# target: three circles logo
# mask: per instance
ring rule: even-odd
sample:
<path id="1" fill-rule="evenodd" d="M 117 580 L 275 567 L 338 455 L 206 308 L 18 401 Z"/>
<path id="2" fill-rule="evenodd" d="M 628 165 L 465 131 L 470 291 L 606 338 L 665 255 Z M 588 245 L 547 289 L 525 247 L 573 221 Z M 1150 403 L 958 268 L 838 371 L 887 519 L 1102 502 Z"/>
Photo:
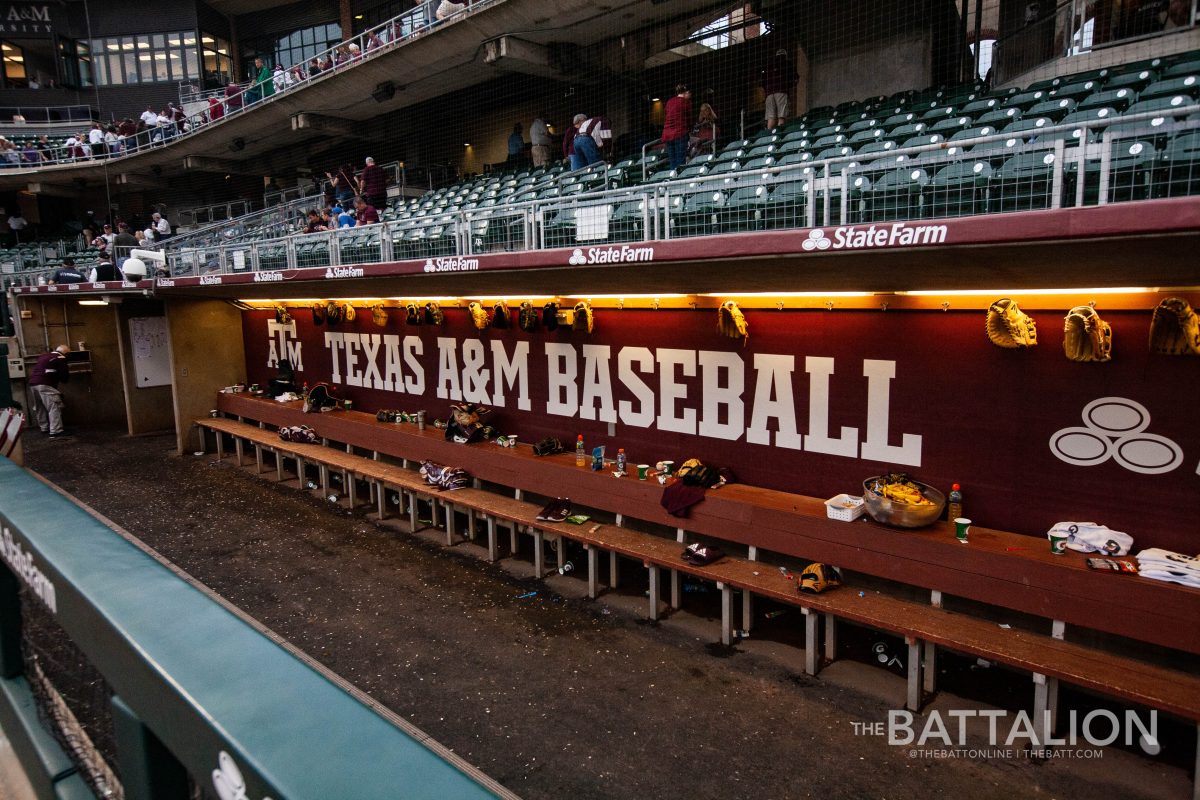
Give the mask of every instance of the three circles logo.
<path id="1" fill-rule="evenodd" d="M 832 245 L 831 240 L 825 237 L 824 231 L 820 228 L 811 230 L 808 237 L 802 244 L 802 249 L 806 251 L 821 250 L 828 250 Z"/>
<path id="2" fill-rule="evenodd" d="M 249 800 L 245 780 L 237 764 L 229 754 L 222 750 L 218 756 L 218 768 L 212 771 L 212 778 L 213 786 L 220 800 Z"/>
<path id="3" fill-rule="evenodd" d="M 569 258 L 568 263 L 571 265 L 582 265 L 587 263 L 587 259 L 581 248 L 575 248 L 572 254 Z"/>
<path id="4" fill-rule="evenodd" d="M 433 259 L 426 259 L 424 266 L 424 272 L 432 272 L 436 271 L 436 268 L 432 260 Z"/>
<path id="5" fill-rule="evenodd" d="M 1127 470 L 1150 475 L 1167 473 L 1177 468 L 1183 462 L 1183 452 L 1177 443 L 1163 436 L 1146 432 L 1150 422 L 1150 414 L 1144 406 L 1128 398 L 1116 397 L 1103 397 L 1088 403 L 1082 411 L 1083 426 L 1063 428 L 1054 433 L 1049 440 L 1049 446 L 1055 457 L 1067 463 L 1079 466 L 1095 466 L 1111 459 Z"/>

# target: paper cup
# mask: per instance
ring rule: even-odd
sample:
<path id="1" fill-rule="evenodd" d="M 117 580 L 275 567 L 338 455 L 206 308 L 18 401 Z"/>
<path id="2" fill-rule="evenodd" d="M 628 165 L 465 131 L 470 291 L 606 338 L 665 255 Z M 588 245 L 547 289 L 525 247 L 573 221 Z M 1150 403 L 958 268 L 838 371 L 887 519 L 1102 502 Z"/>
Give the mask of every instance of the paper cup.
<path id="1" fill-rule="evenodd" d="M 1061 555 L 1066 552 L 1067 546 L 1068 536 L 1049 532 L 1048 536 L 1050 547 L 1050 553 L 1057 555 Z"/>
<path id="2" fill-rule="evenodd" d="M 662 462 L 664 466 L 662 471 L 664 475 L 671 475 L 673 471 L 675 461 L 668 460 Z"/>
<path id="3" fill-rule="evenodd" d="M 638 464 L 637 469 L 638 479 L 643 481 L 647 479 L 648 473 L 650 466 L 649 464 Z"/>
<path id="4" fill-rule="evenodd" d="M 965 518 L 957 518 L 954 520 L 956 537 L 962 543 L 967 543 L 970 527 L 972 520 Z"/>

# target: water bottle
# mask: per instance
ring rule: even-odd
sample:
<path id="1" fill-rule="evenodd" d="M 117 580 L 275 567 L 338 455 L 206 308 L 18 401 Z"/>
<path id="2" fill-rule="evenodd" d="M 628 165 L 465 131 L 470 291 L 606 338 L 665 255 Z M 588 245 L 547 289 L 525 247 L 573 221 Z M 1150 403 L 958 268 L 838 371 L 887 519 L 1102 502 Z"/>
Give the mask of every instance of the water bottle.
<path id="1" fill-rule="evenodd" d="M 587 463 L 587 458 L 583 436 L 582 434 L 578 434 L 575 450 L 576 456 L 575 455 L 576 466 L 581 467 L 585 466 Z"/>
<path id="2" fill-rule="evenodd" d="M 627 458 L 623 448 L 619 448 L 617 455 L 617 471 L 625 474 L 627 465 Z"/>
<path id="3" fill-rule="evenodd" d="M 954 482 L 948 497 L 948 518 L 952 523 L 955 519 L 963 517 L 962 494 L 960 484 Z"/>

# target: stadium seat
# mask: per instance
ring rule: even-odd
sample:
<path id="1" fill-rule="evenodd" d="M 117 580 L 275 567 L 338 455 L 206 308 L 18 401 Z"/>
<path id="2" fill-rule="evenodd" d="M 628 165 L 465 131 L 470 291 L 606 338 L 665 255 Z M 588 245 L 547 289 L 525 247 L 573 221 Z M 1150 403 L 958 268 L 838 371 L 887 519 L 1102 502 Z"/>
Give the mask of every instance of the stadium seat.
<path id="1" fill-rule="evenodd" d="M 972 118 L 968 116 L 958 116 L 939 121 L 928 128 L 928 133 L 939 134 L 948 137 L 972 124 Z"/>
<path id="2" fill-rule="evenodd" d="M 1153 99 L 1164 96 L 1186 95 L 1194 99 L 1200 94 L 1200 73 L 1157 81 L 1147 86 L 1139 95 L 1140 100 Z"/>
<path id="3" fill-rule="evenodd" d="M 926 185 L 924 203 L 927 216 L 939 217 L 972 215 L 987 213 L 989 209 L 989 188 L 993 171 L 991 166 L 985 159 L 960 161 L 944 167 L 936 172 Z"/>
<path id="4" fill-rule="evenodd" d="M 974 100 L 968 103 L 962 108 L 960 113 L 973 118 L 977 116 L 1002 106 L 1001 99 L 993 97 L 991 98 L 982 98 Z"/>
<path id="5" fill-rule="evenodd" d="M 1191 75 L 1200 75 L 1200 59 L 1191 59 L 1179 62 L 1172 65 L 1163 71 L 1160 78 L 1173 78 Z"/>
<path id="6" fill-rule="evenodd" d="M 1001 128 L 1022 118 L 1023 114 L 1019 108 L 1000 108 L 981 115 L 975 119 L 975 125 L 990 125 Z"/>
<path id="7" fill-rule="evenodd" d="M 1077 110 L 1064 117 L 1059 124 L 1088 123 L 1094 125 L 1093 130 L 1100 131 L 1103 127 L 1095 127 L 1097 123 L 1108 124 L 1116 120 L 1119 116 L 1114 109 L 1107 107 L 1095 108 L 1082 111 Z"/>
<path id="8" fill-rule="evenodd" d="M 1122 88 L 1129 88 L 1137 93 L 1154 81 L 1156 74 L 1149 70 L 1142 70 L 1137 72 L 1125 73 L 1110 77 L 1105 85 L 1106 90 L 1114 90 Z"/>
<path id="9" fill-rule="evenodd" d="M 914 123 L 923 124 L 918 121 L 916 113 L 910 112 L 902 112 L 887 116 L 881 126 L 886 130 L 890 130 L 900 126 Z"/>
<path id="10" fill-rule="evenodd" d="M 1052 190 L 1055 155 L 1045 150 L 1039 150 L 1016 155 L 1006 161 L 993 175 L 991 205 L 992 211 L 1010 211 L 1048 208 L 1052 206 Z"/>
<path id="11" fill-rule="evenodd" d="M 878 122 L 875 118 L 867 117 L 854 122 L 848 125 L 846 129 L 846 133 L 851 136 L 860 132 L 873 129 L 879 127 Z"/>
<path id="12" fill-rule="evenodd" d="M 855 150 L 855 154 L 860 157 L 877 153 L 883 153 L 897 148 L 897 144 L 893 140 L 886 139 L 884 140 L 877 140 L 868 142 Z"/>
<path id="13" fill-rule="evenodd" d="M 903 142 L 899 147 L 906 148 L 917 147 L 938 144 L 946 139 L 940 134 L 925 134 L 912 137 Z"/>
<path id="14" fill-rule="evenodd" d="M 632 199 L 621 203 L 616 207 L 609 221 L 609 241 L 621 242 L 642 241 L 645 237 L 646 211 L 645 201 L 640 199 Z"/>
<path id="15" fill-rule="evenodd" d="M 867 185 L 853 188 L 850 194 L 850 222 L 883 221 L 902 219 L 914 219 L 922 216 L 922 191 L 928 181 L 928 173 L 919 167 L 902 166 L 885 173 Z"/>
<path id="16" fill-rule="evenodd" d="M 905 123 L 889 130 L 887 134 L 888 138 L 900 141 L 923 134 L 928 127 L 926 123 L 921 122 Z"/>
<path id="17" fill-rule="evenodd" d="M 1178 135 L 1171 140 L 1162 155 L 1162 173 L 1157 182 L 1156 195 L 1170 197 L 1200 194 L 1200 131 L 1189 131 Z"/>
<path id="18" fill-rule="evenodd" d="M 764 217 L 770 191 L 766 184 L 740 186 L 728 197 L 717 212 L 718 224 L 722 231 L 750 231 L 762 229 L 765 223 Z"/>
<path id="19" fill-rule="evenodd" d="M 1047 117 L 1055 121 L 1073 112 L 1076 106 L 1076 101 L 1069 98 L 1053 98 L 1036 104 L 1027 111 L 1028 116 L 1036 116 Z"/>
<path id="20" fill-rule="evenodd" d="M 847 144 L 857 149 L 863 145 L 873 142 L 880 141 L 885 135 L 883 129 L 876 128 L 860 131 L 847 139 Z"/>
<path id="21" fill-rule="evenodd" d="M 723 192 L 708 188 L 680 196 L 672 196 L 669 208 L 669 221 L 672 237 L 703 235 L 718 232 L 718 211 L 724 203 L 725 197 Z"/>
<path id="22" fill-rule="evenodd" d="M 1163 96 L 1152 99 L 1139 101 L 1129 106 L 1123 114 L 1125 116 L 1155 111 L 1167 111 L 1179 108 L 1184 108 L 1192 104 L 1190 96 L 1180 94 L 1171 96 Z"/>
<path id="23" fill-rule="evenodd" d="M 821 150 L 832 147 L 841 145 L 846 142 L 846 135 L 837 133 L 821 136 L 815 139 L 813 143 L 813 149 L 817 150 Z"/>
<path id="24" fill-rule="evenodd" d="M 1101 91 L 1088 96 L 1077 105 L 1076 110 L 1088 110 L 1093 108 L 1110 107 L 1120 112 L 1129 107 L 1133 102 L 1136 96 L 1134 92 L 1127 88 Z"/>
<path id="25" fill-rule="evenodd" d="M 792 228 L 805 226 L 809 186 L 809 180 L 793 178 L 779 183 L 774 187 L 765 201 L 763 209 L 763 225 L 768 228 Z"/>
<path id="26" fill-rule="evenodd" d="M 1035 105 L 1047 99 L 1047 93 L 1044 91 L 1027 91 L 1009 97 L 1005 102 L 1005 107 L 1010 108 L 1018 108 L 1025 112 Z"/>

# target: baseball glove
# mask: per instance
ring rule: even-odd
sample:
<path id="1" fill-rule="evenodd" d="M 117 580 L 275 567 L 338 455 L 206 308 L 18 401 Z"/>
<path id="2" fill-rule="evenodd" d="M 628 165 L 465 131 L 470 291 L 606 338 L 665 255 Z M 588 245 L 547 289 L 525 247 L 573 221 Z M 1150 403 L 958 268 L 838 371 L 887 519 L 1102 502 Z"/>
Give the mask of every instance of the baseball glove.
<path id="1" fill-rule="evenodd" d="M 481 331 L 489 327 L 490 321 L 486 311 L 479 302 L 471 302 L 469 305 L 469 312 L 472 322 L 477 329 Z"/>
<path id="2" fill-rule="evenodd" d="M 1092 307 L 1084 305 L 1073 308 L 1069 311 L 1065 319 L 1063 350 L 1070 360 L 1081 362 L 1105 362 L 1111 359 L 1111 326 L 1103 321 Z"/>
<path id="3" fill-rule="evenodd" d="M 1149 338 L 1149 348 L 1152 353 L 1175 355 L 1200 355 L 1200 320 L 1188 302 L 1180 298 L 1166 298 L 1154 309 Z"/>
<path id="4" fill-rule="evenodd" d="M 585 332 L 589 334 L 592 333 L 594 325 L 594 317 L 592 308 L 589 303 L 585 301 L 581 301 L 574 306 L 574 317 L 572 325 L 573 330 Z"/>
<path id="5" fill-rule="evenodd" d="M 506 303 L 500 302 L 495 304 L 493 309 L 492 326 L 498 329 L 507 329 L 511 327 L 511 315 Z"/>
<path id="6" fill-rule="evenodd" d="M 388 320 L 388 315 L 385 307 L 381 304 L 377 304 L 371 308 L 371 310 L 373 323 L 379 327 L 386 327 Z"/>
<path id="7" fill-rule="evenodd" d="M 356 311 L 354 306 L 349 303 L 345 303 L 342 307 L 343 319 L 348 322 L 353 321 L 356 317 Z"/>
<path id="8" fill-rule="evenodd" d="M 539 323 L 538 314 L 530 302 L 524 301 L 520 307 L 518 320 L 519 326 L 523 331 L 531 333 L 537 330 Z"/>
<path id="9" fill-rule="evenodd" d="M 324 325 L 326 318 L 326 313 L 325 306 L 319 303 L 311 307 L 312 319 L 314 325 L 319 326 Z"/>
<path id="10" fill-rule="evenodd" d="M 410 302 L 405 305 L 406 315 L 406 324 L 412 326 L 421 325 L 423 322 L 421 311 L 416 303 Z"/>
<path id="11" fill-rule="evenodd" d="M 282 306 L 276 306 L 274 309 L 275 318 L 277 323 L 282 324 L 288 324 L 292 322 L 292 318 L 286 307 Z"/>
<path id="12" fill-rule="evenodd" d="M 331 301 L 326 304 L 325 313 L 327 324 L 332 327 L 337 325 L 344 319 L 344 313 L 341 305 L 335 302 Z"/>
<path id="13" fill-rule="evenodd" d="M 719 307 L 718 331 L 722 334 L 731 338 L 748 338 L 748 323 L 745 319 L 744 315 L 734 301 L 727 301 Z"/>
<path id="14" fill-rule="evenodd" d="M 439 306 L 435 301 L 430 301 L 425 304 L 424 313 L 425 323 L 432 325 L 441 325 L 444 321 L 444 315 Z"/>
<path id="15" fill-rule="evenodd" d="M 539 456 L 543 456 L 556 454 L 564 452 L 562 444 L 560 440 L 554 437 L 546 437 L 533 446 L 534 455 Z"/>
<path id="16" fill-rule="evenodd" d="M 1010 349 L 1036 346 L 1036 326 L 1034 320 L 1022 311 L 1016 302 L 1007 298 L 1002 298 L 990 305 L 986 321 L 986 331 L 988 339 L 997 346 Z"/>
<path id="17" fill-rule="evenodd" d="M 559 307 L 558 303 L 552 301 L 546 303 L 543 307 L 542 321 L 547 330 L 552 331 L 557 329 L 558 325 L 558 317 Z"/>

